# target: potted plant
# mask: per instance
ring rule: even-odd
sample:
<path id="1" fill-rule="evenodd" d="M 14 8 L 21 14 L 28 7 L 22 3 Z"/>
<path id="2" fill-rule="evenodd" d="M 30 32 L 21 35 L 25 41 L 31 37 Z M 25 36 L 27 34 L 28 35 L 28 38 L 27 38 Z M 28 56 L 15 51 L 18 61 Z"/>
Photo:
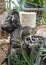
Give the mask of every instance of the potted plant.
<path id="1" fill-rule="evenodd" d="M 23 10 L 26 11 L 31 11 L 32 13 L 32 11 L 37 13 L 38 18 L 40 16 L 41 17 L 43 13 L 44 8 L 45 0 L 26 0 L 25 5 L 24 3 Z"/>
<path id="2" fill-rule="evenodd" d="M 28 5 L 30 4 L 30 7 L 32 5 L 33 7 L 33 4 L 36 8 L 39 7 L 37 8 L 42 8 L 45 2 L 45 0 L 26 0 L 27 6 L 29 9 Z M 31 3 L 32 3 L 32 4 L 31 5 Z"/>

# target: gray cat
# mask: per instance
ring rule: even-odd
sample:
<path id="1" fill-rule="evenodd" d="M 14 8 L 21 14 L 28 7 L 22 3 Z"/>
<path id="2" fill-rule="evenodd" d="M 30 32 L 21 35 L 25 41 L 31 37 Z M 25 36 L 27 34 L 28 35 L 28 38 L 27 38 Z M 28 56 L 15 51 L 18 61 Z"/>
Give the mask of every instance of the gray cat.
<path id="1" fill-rule="evenodd" d="M 8 16 L 6 17 L 5 21 L 2 23 L 1 28 L 2 28 L 2 30 L 6 31 L 6 32 L 10 33 L 10 46 L 8 50 L 8 54 L 7 55 L 10 54 L 11 55 L 11 57 L 14 56 L 16 53 L 19 57 L 21 57 L 21 49 L 19 48 L 24 47 L 25 50 L 28 51 L 27 54 L 29 54 L 30 51 L 30 49 L 28 49 L 28 45 L 23 44 L 26 42 L 24 41 L 25 37 L 27 37 L 28 35 L 30 35 L 30 27 L 25 26 L 25 27 L 22 27 L 20 23 L 19 13 L 17 12 L 16 9 L 14 9 L 8 14 Z M 7 64 L 8 65 L 8 59 L 7 58 L 2 62 L 2 64 L 6 61 Z M 12 64 L 12 62 L 10 62 Z M 24 46 L 23 45 L 24 45 Z M 25 47 L 24 46 L 25 46 Z"/>

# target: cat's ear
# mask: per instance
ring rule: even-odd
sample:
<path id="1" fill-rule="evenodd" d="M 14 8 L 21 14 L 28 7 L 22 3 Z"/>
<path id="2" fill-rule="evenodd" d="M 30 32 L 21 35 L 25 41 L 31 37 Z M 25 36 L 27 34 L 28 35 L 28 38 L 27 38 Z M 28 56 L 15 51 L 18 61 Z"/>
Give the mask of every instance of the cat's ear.
<path id="1" fill-rule="evenodd" d="M 17 15 L 19 18 L 19 13 L 16 9 L 12 9 L 9 13 L 11 15 Z"/>

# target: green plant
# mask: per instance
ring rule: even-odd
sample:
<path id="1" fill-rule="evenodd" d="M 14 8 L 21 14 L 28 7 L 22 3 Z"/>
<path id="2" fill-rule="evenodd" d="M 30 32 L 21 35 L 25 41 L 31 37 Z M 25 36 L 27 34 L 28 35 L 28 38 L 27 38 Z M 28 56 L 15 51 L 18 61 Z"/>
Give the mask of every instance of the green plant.
<path id="1" fill-rule="evenodd" d="M 19 4 L 18 0 L 17 1 L 18 2 L 18 5 L 16 5 L 16 3 L 13 0 L 10 0 L 10 1 L 14 6 L 13 6 L 13 9 L 17 9 L 17 11 L 22 11 L 24 9 L 22 7 L 23 4 L 25 3 L 25 0 L 21 0 Z M 12 8 L 11 7 L 8 7 L 9 2 L 8 1 L 5 2 L 7 3 L 7 8 L 6 9 L 7 11 L 10 11 Z M 18 6 L 19 5 L 19 6 Z"/>
<path id="2" fill-rule="evenodd" d="M 43 17 L 46 23 L 46 9 L 43 13 Z"/>
<path id="3" fill-rule="evenodd" d="M 38 18 L 36 19 L 36 23 L 39 25 L 45 25 L 46 23 L 44 17 L 40 18 Z"/>
<path id="4" fill-rule="evenodd" d="M 26 0 L 26 2 L 30 2 L 33 3 L 38 7 L 43 7 L 44 3 L 45 5 L 45 0 Z"/>
<path id="5" fill-rule="evenodd" d="M 26 51 L 21 48 L 22 49 L 21 52 L 22 50 L 22 55 L 21 60 L 16 54 L 14 55 L 16 56 L 12 57 L 9 55 L 7 55 L 8 60 L 8 64 L 10 65 L 10 61 L 11 61 L 13 65 L 34 65 L 34 61 L 36 57 L 35 53 L 34 55 L 35 49 L 35 47 L 32 47 L 32 50 L 29 56 L 28 57 L 27 53 L 25 52 Z"/>
<path id="6" fill-rule="evenodd" d="M 15 8 L 19 11 L 22 11 L 23 10 L 22 6 L 25 2 L 25 0 L 21 0 L 19 3 L 18 0 L 17 1 L 19 5 L 19 6 L 16 5 L 14 1 L 11 1 L 14 5 L 13 9 L 14 8 Z"/>
<path id="7" fill-rule="evenodd" d="M 42 53 L 42 51 L 40 51 L 42 47 L 43 49 L 45 41 L 46 40 L 43 40 L 41 45 L 40 45 L 39 51 L 38 51 L 35 63 L 35 65 L 40 65 L 41 61 L 41 56 L 40 56 Z"/>
<path id="8" fill-rule="evenodd" d="M 29 57 L 23 49 L 22 54 L 25 61 L 28 65 L 34 65 L 34 61 L 36 56 L 34 53 L 35 49 L 35 47 L 32 47 L 32 50 Z"/>
<path id="9" fill-rule="evenodd" d="M 43 55 L 43 60 L 46 59 L 46 48 L 42 48 L 39 50 L 43 52 L 41 53 L 45 53 Z"/>
<path id="10" fill-rule="evenodd" d="M 9 12 L 11 9 L 11 0 L 6 0 L 5 2 L 6 6 L 5 7 L 7 12 Z"/>

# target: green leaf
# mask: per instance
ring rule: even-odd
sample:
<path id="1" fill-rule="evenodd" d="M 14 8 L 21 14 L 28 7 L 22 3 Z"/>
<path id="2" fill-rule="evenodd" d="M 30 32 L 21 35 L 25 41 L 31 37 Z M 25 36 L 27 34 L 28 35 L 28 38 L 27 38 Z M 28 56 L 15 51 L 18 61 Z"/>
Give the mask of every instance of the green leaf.
<path id="1" fill-rule="evenodd" d="M 35 53 L 35 47 L 32 47 L 32 49 L 30 55 L 30 59 L 31 65 L 35 64 L 34 63 L 35 56 L 34 51 Z"/>
<path id="2" fill-rule="evenodd" d="M 23 56 L 25 61 L 29 64 L 27 65 L 31 65 L 30 62 L 29 58 L 25 51 L 23 49 L 22 54 Z"/>
<path id="3" fill-rule="evenodd" d="M 35 48 L 33 46 L 29 57 L 28 55 L 27 55 L 25 50 L 22 50 L 22 54 L 24 58 L 28 65 L 34 65 L 34 59 L 35 57 L 34 52 Z"/>
<path id="4" fill-rule="evenodd" d="M 41 48 L 40 51 L 45 52 L 46 52 L 46 48 Z"/>
<path id="5" fill-rule="evenodd" d="M 43 17 L 46 23 L 46 11 L 43 12 Z"/>
<path id="6" fill-rule="evenodd" d="M 10 1 L 14 4 L 15 6 L 15 2 L 14 1 Z"/>
<path id="7" fill-rule="evenodd" d="M 6 58 L 8 59 L 8 65 L 10 65 L 11 55 L 9 53 Z"/>
<path id="8" fill-rule="evenodd" d="M 35 65 L 40 65 L 41 60 L 41 56 L 40 56 L 42 53 L 43 52 L 39 50 L 44 47 L 44 41 L 43 41 L 37 54 L 36 61 L 35 60 Z"/>
<path id="9" fill-rule="evenodd" d="M 43 59 L 44 61 L 46 58 L 46 56 L 44 56 Z"/>

